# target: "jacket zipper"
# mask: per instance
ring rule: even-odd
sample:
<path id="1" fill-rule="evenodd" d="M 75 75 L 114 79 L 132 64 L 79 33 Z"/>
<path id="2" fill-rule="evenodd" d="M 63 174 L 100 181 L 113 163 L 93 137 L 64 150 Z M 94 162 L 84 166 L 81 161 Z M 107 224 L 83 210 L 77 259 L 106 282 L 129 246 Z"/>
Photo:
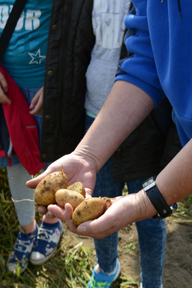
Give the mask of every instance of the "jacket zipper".
<path id="1" fill-rule="evenodd" d="M 177 0 L 178 9 L 180 17 L 180 20 L 182 20 L 181 8 L 180 1 L 181 0 Z M 163 1 L 165 0 L 161 0 L 161 3 L 165 2 Z"/>
<path id="2" fill-rule="evenodd" d="M 63 80 L 63 75 L 65 75 L 65 67 L 67 51 L 68 36 L 70 32 L 70 21 L 72 6 L 72 2 L 74 2 L 70 0 L 66 0 L 65 6 L 64 9 L 63 25 L 62 29 L 63 33 L 62 34 L 61 41 L 62 45 L 61 45 L 59 53 L 60 53 L 60 59 L 62 59 L 59 64 L 59 72 L 60 82 L 59 80 L 60 85 L 58 91 L 58 92 L 60 96 L 62 92 L 63 94 L 63 84 L 62 86 Z M 59 122 L 59 114 L 58 112 L 56 132 L 57 130 L 58 132 Z M 61 108 L 59 102 L 57 104 L 58 110 L 59 112 Z M 65 38 L 65 41 L 62 40 Z"/>

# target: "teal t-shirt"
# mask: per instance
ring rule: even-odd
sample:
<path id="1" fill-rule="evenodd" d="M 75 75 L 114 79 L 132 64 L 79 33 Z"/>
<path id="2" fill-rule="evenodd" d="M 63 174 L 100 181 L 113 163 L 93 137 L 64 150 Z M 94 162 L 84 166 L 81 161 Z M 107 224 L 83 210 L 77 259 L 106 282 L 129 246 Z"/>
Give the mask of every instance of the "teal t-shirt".
<path id="1" fill-rule="evenodd" d="M 51 12 L 52 0 L 43 0 L 39 1 L 33 0 L 29 0 L 26 5 L 17 23 L 16 27 L 3 58 L 2 64 L 20 87 L 42 87 L 44 82 L 44 77 L 46 57 L 47 44 Z M 0 35 L 1 35 L 15 1 L 14 0 L 4 1 L 0 0 Z"/>

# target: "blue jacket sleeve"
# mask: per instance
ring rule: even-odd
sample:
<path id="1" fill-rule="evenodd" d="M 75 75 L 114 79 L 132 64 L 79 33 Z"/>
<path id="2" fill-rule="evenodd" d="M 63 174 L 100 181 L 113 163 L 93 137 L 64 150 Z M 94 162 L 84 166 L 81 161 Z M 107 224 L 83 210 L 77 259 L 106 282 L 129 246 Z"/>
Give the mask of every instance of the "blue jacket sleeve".
<path id="1" fill-rule="evenodd" d="M 124 39 L 126 47 L 131 56 L 122 60 L 119 65 L 119 69 L 116 75 L 115 81 L 120 80 L 126 81 L 131 83 L 139 87 L 147 93 L 153 100 L 155 108 L 159 104 L 161 100 L 165 95 L 160 84 L 157 73 L 150 40 L 147 21 L 146 11 L 146 7 L 140 7 L 140 9 L 135 15 L 133 9 L 130 13 L 125 19 L 125 25 L 128 30 L 126 34 Z M 134 33 L 130 33 L 130 30 L 134 31 Z"/>

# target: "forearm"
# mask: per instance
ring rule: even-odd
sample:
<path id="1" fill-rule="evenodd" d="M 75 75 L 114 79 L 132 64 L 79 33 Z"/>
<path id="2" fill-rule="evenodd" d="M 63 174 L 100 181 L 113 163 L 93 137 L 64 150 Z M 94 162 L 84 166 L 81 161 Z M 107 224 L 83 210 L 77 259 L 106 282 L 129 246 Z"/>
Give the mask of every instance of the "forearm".
<path id="1" fill-rule="evenodd" d="M 153 102 L 151 99 L 144 91 L 132 84 L 124 81 L 117 81 L 114 85 L 109 95 L 100 112 L 92 125 L 88 131 L 85 136 L 76 148 L 75 153 L 85 154 L 95 162 L 97 167 L 97 171 L 100 170 L 103 165 L 129 134 L 141 123 L 150 112 L 153 108 Z"/>
<path id="2" fill-rule="evenodd" d="M 192 140 L 190 140 L 186 146 L 181 149 L 181 150 L 174 158 L 159 174 L 156 179 L 156 185 L 160 191 L 167 203 L 171 205 L 179 201 L 187 196 L 192 193 Z M 158 212 L 154 208 L 147 195 L 143 190 L 138 193 L 139 198 L 137 202 L 137 207 L 139 207 L 140 213 L 138 213 L 139 217 L 136 221 L 148 218 L 149 217 L 153 216 Z"/>
<path id="3" fill-rule="evenodd" d="M 158 176 L 156 180 L 157 186 L 166 200 L 169 205 L 170 205 L 184 198 L 188 195 L 192 193 L 192 140 L 190 140 L 187 145 L 185 145 L 172 161 L 166 166 Z"/>

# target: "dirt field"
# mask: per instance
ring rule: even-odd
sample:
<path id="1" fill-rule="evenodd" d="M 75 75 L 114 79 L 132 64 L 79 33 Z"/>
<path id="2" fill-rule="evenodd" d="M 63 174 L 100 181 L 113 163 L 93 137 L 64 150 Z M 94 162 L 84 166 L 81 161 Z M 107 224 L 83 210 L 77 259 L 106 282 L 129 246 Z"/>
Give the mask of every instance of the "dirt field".
<path id="1" fill-rule="evenodd" d="M 173 217 L 166 219 L 167 227 L 167 234 L 166 255 L 165 260 L 164 271 L 163 284 L 164 288 L 192 288 L 192 225 L 191 220 L 184 220 Z M 120 230 L 119 235 L 119 259 L 121 266 L 121 277 L 126 276 L 133 284 L 125 287 L 139 287 L 139 283 L 140 279 L 139 277 L 140 271 L 138 242 L 136 226 L 133 224 Z M 94 244 L 92 239 L 88 237 L 83 237 L 75 235 L 79 242 L 83 242 L 83 246 L 86 246 L 94 248 Z M 67 237 L 71 237 L 71 233 L 72 234 L 64 223 L 64 239 L 66 240 Z M 93 257 L 93 263 L 95 263 L 95 257 Z M 117 285 L 111 285 L 117 287 Z"/>

